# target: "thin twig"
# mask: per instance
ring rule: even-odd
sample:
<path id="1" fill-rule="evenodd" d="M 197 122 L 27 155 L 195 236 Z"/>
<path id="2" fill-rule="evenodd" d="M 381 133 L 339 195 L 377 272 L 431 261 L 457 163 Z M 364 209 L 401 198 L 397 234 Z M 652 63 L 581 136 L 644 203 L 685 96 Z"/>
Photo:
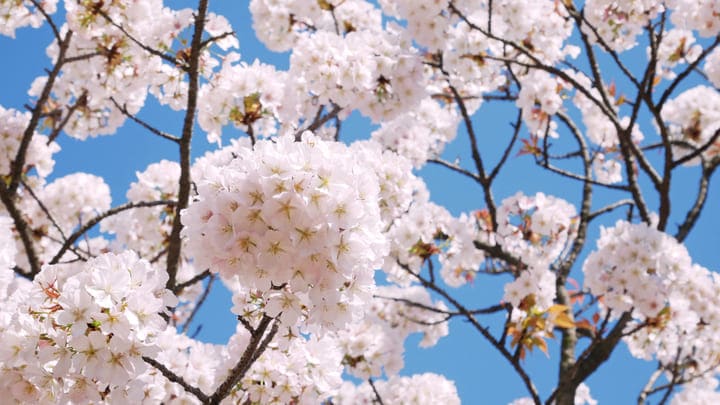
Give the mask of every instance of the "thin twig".
<path id="1" fill-rule="evenodd" d="M 134 43 L 147 52 L 153 55 L 157 56 L 170 63 L 177 66 L 183 66 L 178 63 L 178 59 L 166 54 L 147 45 L 146 45 L 136 38 L 131 34 L 121 25 L 117 23 L 104 11 L 98 8 L 96 12 L 104 18 L 112 25 L 118 29 L 128 38 Z"/>
<path id="2" fill-rule="evenodd" d="M 158 201 L 136 202 L 130 202 L 110 209 L 94 217 L 69 236 L 60 249 L 50 261 L 49 264 L 56 264 L 67 250 L 83 235 L 102 220 L 123 211 L 135 208 L 144 207 L 151 207 L 161 205 L 173 206 L 177 202 L 169 200 L 160 200 Z"/>
<path id="3" fill-rule="evenodd" d="M 183 325 L 182 333 L 186 333 L 195 316 L 207 298 L 211 290 L 213 283 L 215 279 L 214 275 L 211 275 L 205 288 L 202 294 L 196 303 L 191 313 L 188 318 Z"/>
<path id="4" fill-rule="evenodd" d="M 305 131 L 309 131 L 313 132 L 332 119 L 337 117 L 342 108 L 338 105 L 334 105 L 333 109 L 326 114 L 322 116 L 320 115 L 322 108 L 319 109 L 317 114 L 313 121 L 305 128 L 301 128 L 294 133 L 296 141 L 300 140 L 302 135 Z"/>
<path id="5" fill-rule="evenodd" d="M 617 208 L 626 205 L 634 205 L 634 201 L 630 199 L 623 199 L 607 205 L 589 214 L 588 220 L 596 219 L 595 218 L 605 213 L 612 211 Z"/>
<path id="6" fill-rule="evenodd" d="M 180 143 L 180 138 L 160 130 L 149 124 L 132 114 L 128 111 L 125 105 L 121 105 L 117 102 L 115 98 L 111 96 L 110 99 L 118 110 L 124 115 L 140 125 L 152 133 L 165 139 L 167 139 L 176 143 Z"/>
<path id="7" fill-rule="evenodd" d="M 172 293 L 179 294 L 184 289 L 212 275 L 211 274 L 210 270 L 206 270 L 201 273 L 193 277 L 189 280 L 181 283 L 178 283 Z"/>

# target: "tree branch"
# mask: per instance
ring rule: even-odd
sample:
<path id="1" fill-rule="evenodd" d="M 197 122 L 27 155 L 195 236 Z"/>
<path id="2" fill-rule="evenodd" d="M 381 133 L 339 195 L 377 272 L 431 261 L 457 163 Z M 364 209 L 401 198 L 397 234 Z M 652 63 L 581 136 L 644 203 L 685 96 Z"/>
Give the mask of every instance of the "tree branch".
<path id="1" fill-rule="evenodd" d="M 187 207 L 190 196 L 191 181 L 190 166 L 190 153 L 199 86 L 199 79 L 200 57 L 202 42 L 202 36 L 205 24 L 209 0 L 200 0 L 198 7 L 190 50 L 190 55 L 188 63 L 188 92 L 186 112 L 184 118 L 181 138 L 179 143 L 180 163 L 181 171 L 178 188 L 178 199 L 169 240 L 169 245 L 167 257 L 167 269 L 168 275 L 167 288 L 173 290 L 176 283 L 176 277 L 181 256 L 182 241 L 181 236 L 182 225 L 181 218 L 181 211 Z"/>
<path id="2" fill-rule="evenodd" d="M 250 368 L 255 360 L 257 360 L 277 332 L 278 328 L 278 321 L 274 322 L 272 327 L 266 338 L 262 339 L 270 323 L 274 319 L 264 315 L 257 328 L 254 329 L 249 342 L 241 358 L 234 368 L 230 370 L 226 379 L 204 403 L 214 405 L 219 404 L 231 391 L 236 384 L 241 380 Z"/>
<path id="3" fill-rule="evenodd" d="M 171 382 L 179 384 L 187 392 L 194 395 L 199 400 L 203 403 L 208 403 L 209 397 L 200 390 L 200 389 L 189 384 L 180 376 L 179 376 L 157 361 L 147 356 L 142 356 L 143 360 L 147 363 L 155 368 L 159 371 Z"/>

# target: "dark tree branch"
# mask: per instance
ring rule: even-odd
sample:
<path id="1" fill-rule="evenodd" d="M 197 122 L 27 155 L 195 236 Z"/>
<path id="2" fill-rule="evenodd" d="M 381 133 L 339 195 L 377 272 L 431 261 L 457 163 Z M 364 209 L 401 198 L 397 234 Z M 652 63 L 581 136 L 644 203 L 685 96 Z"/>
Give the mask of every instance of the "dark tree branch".
<path id="1" fill-rule="evenodd" d="M 368 378 L 368 382 L 372 389 L 375 396 L 375 398 L 373 402 L 375 402 L 379 405 L 384 405 L 382 398 L 379 393 L 372 379 L 373 378 Z"/>
<path id="2" fill-rule="evenodd" d="M 634 201 L 629 199 L 623 199 L 607 205 L 589 214 L 588 220 L 596 219 L 595 218 L 605 213 L 612 211 L 617 208 L 627 205 L 632 206 L 634 205 Z"/>
<path id="3" fill-rule="evenodd" d="M 201 273 L 193 277 L 189 280 L 181 283 L 178 283 L 173 291 L 176 294 L 180 293 L 184 289 L 195 284 L 200 281 L 208 277 L 212 277 L 210 270 L 206 270 Z"/>
<path id="4" fill-rule="evenodd" d="M 712 146 L 720 139 L 720 128 L 714 132 L 714 133 L 710 139 L 705 143 L 698 148 L 695 148 L 692 152 L 673 162 L 672 163 L 672 169 L 687 162 L 699 156 Z"/>
<path id="5" fill-rule="evenodd" d="M 302 135 L 305 131 L 309 131 L 313 132 L 320 128 L 326 123 L 331 120 L 338 117 L 337 116 L 342 109 L 343 108 L 335 104 L 332 109 L 327 114 L 323 115 L 321 114 L 323 109 L 322 107 L 318 109 L 318 112 L 313 120 L 306 128 L 302 128 L 298 129 L 295 133 L 295 137 L 296 141 L 300 141 Z"/>
<path id="6" fill-rule="evenodd" d="M 193 386 L 188 383 L 180 376 L 179 376 L 157 361 L 147 356 L 142 356 L 143 360 L 147 363 L 155 368 L 159 371 L 171 382 L 179 384 L 187 392 L 194 395 L 199 400 L 203 403 L 208 403 L 209 397 L 205 394 L 198 388 Z"/>
<path id="7" fill-rule="evenodd" d="M 590 220 L 590 213 L 592 201 L 591 160 L 586 143 L 579 129 L 571 119 L 563 113 L 559 113 L 559 117 L 568 128 L 577 142 L 581 154 L 584 180 L 582 190 L 582 199 L 577 232 L 568 256 L 562 261 L 556 274 L 556 300 L 558 304 L 570 307 L 572 303 L 565 285 L 570 272 L 586 242 L 587 230 Z M 565 387 L 566 389 L 559 391 L 557 397 L 557 404 L 564 404 L 574 400 L 577 385 L 573 384 L 568 380 L 572 374 L 571 370 L 576 366 L 575 354 L 578 338 L 576 327 L 562 328 L 562 331 L 558 377 L 558 387 Z M 574 323 L 573 314 L 569 313 L 570 321 Z"/>
<path id="8" fill-rule="evenodd" d="M 479 183 L 480 179 L 477 174 L 473 173 L 462 167 L 454 163 L 438 158 L 428 159 L 428 162 L 437 164 L 458 173 L 463 175 Z"/>
<path id="9" fill-rule="evenodd" d="M 273 322 L 272 328 L 264 339 L 265 333 L 273 318 L 264 315 L 257 328 L 252 331 L 250 340 L 241 358 L 234 368 L 229 371 L 228 376 L 220 385 L 212 395 L 204 402 L 213 405 L 219 404 L 224 398 L 228 396 L 234 387 L 244 376 L 250 368 L 255 360 L 263 353 L 269 343 L 277 332 L 278 328 L 278 322 Z"/>
<path id="10" fill-rule="evenodd" d="M 209 0 L 200 0 L 195 18 L 194 30 L 191 45 L 187 71 L 188 75 L 188 90 L 187 105 L 179 147 L 181 171 L 178 188 L 178 198 L 171 233 L 169 239 L 169 245 L 167 259 L 167 269 L 168 275 L 167 288 L 173 290 L 176 283 L 176 277 L 181 256 L 182 241 L 181 236 L 182 225 L 181 218 L 181 211 L 187 207 L 190 196 L 191 181 L 190 166 L 190 151 L 198 99 L 200 59 L 202 40 Z"/>
<path id="11" fill-rule="evenodd" d="M 35 275 L 39 273 L 41 269 L 39 259 L 36 252 L 33 240 L 32 231 L 23 217 L 22 213 L 16 205 L 14 194 L 8 188 L 4 180 L 0 178 L 0 199 L 13 220 L 15 229 L 19 235 L 25 251 L 30 267 L 28 274 L 21 274 L 25 277 L 32 279 Z"/>
<path id="12" fill-rule="evenodd" d="M 678 230 L 674 237 L 680 242 L 683 242 L 694 226 L 702 211 L 706 201 L 710 179 L 718 165 L 720 161 L 716 159 L 716 161 L 709 164 L 703 163 L 702 174 L 701 176 L 695 201 L 693 205 L 687 213 L 683 223 L 679 225 Z"/>
<path id="13" fill-rule="evenodd" d="M 87 90 L 84 90 L 81 95 L 68 109 L 65 116 L 59 124 L 52 131 L 48 138 L 47 144 L 49 145 L 52 142 L 58 137 L 69 121 L 74 113 L 82 104 L 86 103 L 87 99 Z"/>
<path id="14" fill-rule="evenodd" d="M 62 239 L 65 240 L 67 239 L 62 229 L 58 224 L 48 209 L 42 201 L 38 197 L 31 188 L 25 181 L 21 180 L 21 183 L 38 205 L 56 230 L 58 231 Z"/>
<path id="15" fill-rule="evenodd" d="M 513 129 L 513 134 L 510 141 L 506 147 L 500 159 L 496 165 L 491 171 L 487 179 L 491 182 L 496 178 L 499 172 L 506 162 L 519 136 L 519 132 L 521 127 L 522 119 L 522 111 L 519 109 L 517 117 L 515 121 L 512 125 Z"/>
<path id="16" fill-rule="evenodd" d="M 36 0 L 30 0 L 33 5 L 38 9 L 50 26 L 54 36 L 58 44 L 62 42 L 62 38 L 60 34 L 60 31 L 52 18 L 45 10 L 40 3 Z"/>
<path id="17" fill-rule="evenodd" d="M 53 68 L 49 73 L 41 94 L 31 112 L 31 118 L 24 132 L 14 160 L 11 163 L 10 179 L 7 188 L 8 197 L 12 198 L 16 194 L 19 183 L 24 170 L 27 152 L 32 138 L 38 125 L 43 113 L 43 109 L 50 97 L 51 92 L 55 82 L 65 61 L 65 57 L 71 41 L 73 31 L 69 30 L 62 41 L 59 44 L 59 52 Z"/>
<path id="18" fill-rule="evenodd" d="M 493 225 L 493 229 L 497 229 L 497 210 L 491 188 L 492 180 L 486 174 L 482 158 L 479 152 L 479 148 L 477 139 L 470 115 L 460 94 L 456 88 L 448 82 L 448 85 L 459 108 L 469 137 L 471 148 L 471 153 L 477 172 L 478 180 L 483 189 L 483 194 Z"/>
<path id="19" fill-rule="evenodd" d="M 237 34 L 233 31 L 229 31 L 209 38 L 201 42 L 201 49 L 205 48 L 210 44 L 214 42 L 218 41 L 227 37 L 236 35 Z"/>

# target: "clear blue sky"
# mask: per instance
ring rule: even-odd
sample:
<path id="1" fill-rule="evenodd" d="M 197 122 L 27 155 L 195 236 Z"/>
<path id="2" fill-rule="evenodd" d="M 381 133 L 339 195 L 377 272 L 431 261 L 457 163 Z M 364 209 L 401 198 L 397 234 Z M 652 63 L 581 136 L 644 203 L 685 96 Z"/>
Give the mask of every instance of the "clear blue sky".
<path id="1" fill-rule="evenodd" d="M 511 368 L 467 323 L 457 319 L 450 324 L 450 334 L 431 349 L 416 349 L 419 336 L 410 339 L 407 344 L 405 375 L 430 371 L 444 374 L 455 382 L 463 402 L 470 404 L 503 404 L 526 394 L 520 381 Z M 124 202 L 127 187 L 135 178 L 135 172 L 143 170 L 148 164 L 164 159 L 178 159 L 175 145 L 149 134 L 136 125 L 129 123 L 117 134 L 80 142 L 63 135 L 59 141 L 63 149 L 57 156 L 53 179 L 79 170 L 101 175 L 112 188 L 114 205 Z M 21 110 L 28 101 L 26 92 L 32 80 L 50 66 L 44 50 L 52 37 L 47 27 L 39 30 L 25 29 L 18 30 L 16 41 L 0 36 L 0 50 L 3 62 L 0 66 L 0 105 Z M 655 364 L 630 359 L 623 344 L 619 346 L 617 356 L 587 381 L 594 397 L 602 403 L 632 403 Z M 527 157 L 512 158 L 496 183 L 495 196 L 498 202 L 520 190 L 530 194 L 540 191 L 577 202 L 580 196 L 579 186 L 543 172 Z M 433 201 L 446 206 L 454 214 L 484 207 L 480 187 L 440 167 L 428 167 L 420 172 L 429 184 Z M 720 223 L 720 197 L 715 189 L 720 185 L 716 177 L 712 183 L 706 209 L 687 245 L 695 261 L 713 270 L 719 269 Z M 287 68 L 288 54 L 271 54 L 255 39 L 245 1 L 215 1 L 210 8 L 227 16 L 238 33 L 243 61 L 252 62 L 255 58 Z M 509 124 L 514 114 L 514 104 L 485 105 L 475 117 L 483 155 L 492 164 L 496 161 L 511 130 Z M 223 344 L 235 328 L 234 316 L 229 312 L 231 304 L 228 292 L 216 288 L 198 319 L 203 326 L 198 339 Z M 502 286 L 509 278 L 479 278 L 473 284 L 453 292 L 470 307 L 483 307 L 497 303 L 502 295 Z M 550 359 L 540 352 L 531 355 L 525 364 L 544 398 L 551 392 L 557 369 L 556 345 L 551 344 Z M 181 115 L 159 107 L 151 101 L 140 116 L 170 133 L 180 133 Z M 678 221 L 691 200 L 683 200 L 684 195 L 693 196 L 695 169 L 687 169 L 675 177 L 674 220 Z M 355 114 L 343 129 L 345 138 L 366 138 L 369 134 L 369 124 Z M 470 161 L 465 133 L 461 130 L 456 143 L 447 148 L 445 156 L 451 161 L 459 156 L 464 163 Z M 193 146 L 193 156 L 198 157 L 208 148 L 203 132 L 197 132 Z M 593 250 L 599 222 L 592 227 L 585 253 Z M 595 204 L 596 209 L 614 195 L 599 194 Z M 171 7 L 180 7 L 191 2 L 167 1 Z M 607 216 L 603 223 L 612 224 L 619 214 Z M 489 323 L 493 332 L 498 333 L 497 323 Z M 652 138 L 653 132 L 646 127 L 646 138 Z M 572 275 L 580 279 L 578 265 Z"/>

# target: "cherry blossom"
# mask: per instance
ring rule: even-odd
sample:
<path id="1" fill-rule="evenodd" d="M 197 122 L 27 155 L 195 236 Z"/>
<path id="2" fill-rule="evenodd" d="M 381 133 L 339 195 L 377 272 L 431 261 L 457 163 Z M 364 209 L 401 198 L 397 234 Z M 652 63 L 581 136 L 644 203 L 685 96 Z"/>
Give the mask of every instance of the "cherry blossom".
<path id="1" fill-rule="evenodd" d="M 57 0 L 47 0 L 40 3 L 36 3 L 24 1 L 5 1 L 0 4 L 0 15 L 2 19 L 0 25 L 0 34 L 14 38 L 16 29 L 28 26 L 35 28 L 41 27 L 45 20 L 41 12 L 49 14 L 55 13 L 57 8 Z"/>
<path id="2" fill-rule="evenodd" d="M 79 266 L 46 266 L 33 283 L 13 292 L 7 303 L 14 306 L 15 315 L 2 317 L 0 328 L 3 338 L 10 346 L 0 354 L 3 364 L 3 391 L 12 393 L 11 399 L 22 402 L 35 401 L 73 401 L 96 400 L 116 389 L 123 390 L 134 377 L 146 371 L 148 365 L 140 358 L 157 352 L 153 337 L 164 328 L 165 323 L 159 314 L 175 302 L 174 295 L 163 288 L 167 276 L 153 270 L 148 262 L 140 259 L 132 251 L 118 255 L 106 254 Z"/>
<path id="3" fill-rule="evenodd" d="M 0 106 L 0 157 L 0 173 L 5 174 L 10 174 L 10 163 L 15 160 L 21 141 L 23 137 L 23 133 L 28 124 L 30 117 L 30 113 L 24 113 L 11 109 L 6 109 Z M 28 149 L 26 160 L 26 166 L 22 170 L 27 171 L 34 168 L 38 176 L 45 177 L 49 175 L 52 171 L 54 166 L 52 155 L 58 152 L 60 148 L 56 142 L 50 140 L 47 136 L 39 134 L 34 134 Z"/>
<path id="4" fill-rule="evenodd" d="M 308 311 L 305 315 L 308 323 L 331 329 L 359 316 L 359 309 L 370 294 L 373 284 L 371 269 L 378 264 L 384 243 L 380 228 L 380 213 L 377 201 L 378 185 L 372 180 L 372 172 L 347 164 L 354 160 L 347 148 L 338 144 L 328 143 L 308 135 L 300 144 L 287 137 L 278 138 L 276 143 L 259 140 L 252 149 L 238 149 L 236 157 L 221 170 L 214 166 L 198 186 L 199 199 L 190 206 L 183 216 L 186 234 L 203 235 L 188 241 L 188 246 L 198 268 L 208 268 L 226 278 L 239 277 L 239 282 L 245 289 L 258 289 L 269 300 L 282 299 L 273 292 L 286 291 L 297 296 Z M 345 160 L 342 166 L 332 165 L 328 159 Z M 360 184 L 359 173 L 365 173 L 364 181 Z"/>
<path id="5" fill-rule="evenodd" d="M 384 403 L 411 404 L 434 404 L 438 403 L 449 404 L 459 404 L 460 402 L 455 386 L 452 382 L 439 375 L 431 373 L 426 373 L 407 377 L 395 376 L 386 381 L 378 381 L 374 383 L 379 396 Z M 356 387 L 352 383 L 344 382 L 338 396 L 333 398 L 333 402 L 340 405 L 349 404 L 373 404 L 376 400 L 376 395 L 373 388 L 366 382 Z"/>
<path id="6" fill-rule="evenodd" d="M 388 121 L 382 123 L 380 128 L 372 133 L 372 139 L 376 140 L 385 147 L 396 152 L 412 161 L 413 165 L 417 168 L 422 167 L 428 160 L 440 156 L 446 144 L 452 141 L 456 134 L 459 117 L 456 111 L 449 106 L 442 106 L 438 103 L 430 99 L 424 99 L 417 108 Z"/>
<path id="7" fill-rule="evenodd" d="M 694 149 L 710 143 L 709 147 L 702 153 L 704 157 L 709 158 L 717 155 L 720 151 L 720 142 L 715 134 L 720 127 L 720 96 L 716 90 L 706 86 L 697 86 L 684 92 L 674 99 L 669 101 L 662 110 L 663 117 L 669 124 L 669 131 L 673 139 L 683 142 L 674 149 L 680 159 L 692 153 Z M 688 164 L 699 164 L 700 158 L 689 159 Z"/>

